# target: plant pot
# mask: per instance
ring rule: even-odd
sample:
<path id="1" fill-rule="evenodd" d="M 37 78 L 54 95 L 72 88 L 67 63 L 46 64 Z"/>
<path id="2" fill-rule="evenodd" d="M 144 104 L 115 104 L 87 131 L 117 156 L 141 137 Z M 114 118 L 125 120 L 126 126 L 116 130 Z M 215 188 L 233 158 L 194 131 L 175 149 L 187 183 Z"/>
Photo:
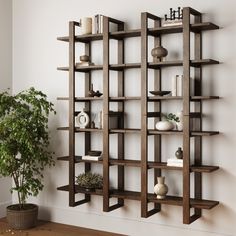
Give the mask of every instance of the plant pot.
<path id="1" fill-rule="evenodd" d="M 164 121 L 160 121 L 156 123 L 156 129 L 162 131 L 166 131 L 174 129 L 175 126 L 174 126 L 173 122 L 171 122 L 166 120 Z"/>
<path id="2" fill-rule="evenodd" d="M 7 207 L 7 219 L 9 226 L 10 227 L 14 229 L 21 229 L 19 230 L 28 229 L 36 226 L 37 219 L 38 215 L 38 206 L 34 204 L 24 204 L 25 208 L 26 209 L 20 210 L 19 209 L 19 204 L 15 204 Z"/>

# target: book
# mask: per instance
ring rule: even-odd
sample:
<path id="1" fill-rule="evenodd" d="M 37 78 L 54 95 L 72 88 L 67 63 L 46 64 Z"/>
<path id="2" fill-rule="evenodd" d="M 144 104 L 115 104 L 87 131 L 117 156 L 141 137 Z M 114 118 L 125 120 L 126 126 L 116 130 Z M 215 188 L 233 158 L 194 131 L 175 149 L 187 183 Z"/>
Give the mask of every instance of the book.
<path id="1" fill-rule="evenodd" d="M 176 75 L 172 77 L 171 86 L 171 92 L 172 96 L 177 96 L 177 80 Z"/>
<path id="2" fill-rule="evenodd" d="M 183 167 L 183 159 L 171 158 L 169 159 L 167 159 L 167 166 L 170 166 Z"/>
<path id="3" fill-rule="evenodd" d="M 177 92 L 176 96 L 183 96 L 183 75 L 176 75 L 176 78 L 177 82 L 176 80 L 177 84 Z"/>
<path id="4" fill-rule="evenodd" d="M 89 66 L 93 66 L 94 64 L 95 63 L 87 62 L 78 62 L 80 63 L 76 63 L 76 67 Z"/>
<path id="5" fill-rule="evenodd" d="M 171 26 L 175 26 L 182 25 L 182 20 L 175 20 L 177 21 L 173 20 L 168 20 L 170 21 L 164 21 L 163 23 L 163 27 Z"/>
<path id="6" fill-rule="evenodd" d="M 82 160 L 86 160 L 95 161 L 101 160 L 103 158 L 100 156 L 96 156 L 84 155 L 86 156 L 82 156 Z"/>

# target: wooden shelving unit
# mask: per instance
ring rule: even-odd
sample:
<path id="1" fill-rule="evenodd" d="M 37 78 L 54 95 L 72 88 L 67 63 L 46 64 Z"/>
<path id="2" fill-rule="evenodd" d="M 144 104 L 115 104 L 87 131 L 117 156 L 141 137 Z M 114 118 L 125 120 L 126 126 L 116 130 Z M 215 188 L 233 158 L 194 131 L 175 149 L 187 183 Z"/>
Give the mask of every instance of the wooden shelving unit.
<path id="1" fill-rule="evenodd" d="M 202 103 L 206 100 L 220 99 L 218 96 L 202 96 L 202 66 L 220 64 L 215 59 L 202 59 L 202 32 L 208 30 L 215 30 L 220 28 L 211 22 L 203 22 L 201 13 L 186 6 L 183 10 L 183 24 L 176 26 L 161 27 L 161 18 L 146 12 L 141 14 L 141 29 L 124 31 L 124 22 L 108 17 L 103 18 L 103 34 L 75 35 L 75 29 L 79 24 L 75 22 L 69 22 L 69 36 L 57 38 L 69 43 L 69 67 L 58 67 L 58 70 L 69 71 L 69 97 L 59 97 L 58 100 L 69 101 L 69 127 L 59 127 L 58 130 L 69 131 L 69 155 L 57 158 L 61 161 L 67 161 L 69 165 L 69 185 L 58 187 L 58 190 L 69 192 L 69 206 L 75 206 L 89 202 L 91 195 L 98 195 L 103 197 L 103 211 L 107 212 L 122 207 L 125 199 L 141 201 L 141 217 L 148 217 L 160 211 L 163 204 L 182 206 L 183 210 L 183 224 L 189 224 L 200 217 L 203 209 L 211 209 L 220 203 L 216 201 L 202 199 L 202 174 L 216 171 L 220 168 L 216 166 L 203 165 L 202 158 L 202 136 L 218 135 L 219 131 L 202 131 Z M 148 192 L 148 169 L 154 169 L 154 180 L 156 184 L 156 177 L 161 176 L 161 170 L 176 171 L 182 172 L 183 177 L 183 196 L 168 196 L 162 200 L 157 199 L 155 195 Z M 153 36 L 155 46 L 161 46 L 163 34 L 181 33 L 183 37 L 183 60 L 169 61 L 162 61 L 156 60 L 152 62 L 148 62 L 148 37 Z M 148 92 L 148 69 L 154 69 L 154 90 L 162 90 L 162 68 L 183 66 L 183 96 L 151 96 Z M 161 131 L 148 128 L 148 118 L 154 118 L 155 123 L 159 120 L 164 100 L 169 102 L 177 100 L 183 103 L 184 122 L 183 131 Z M 84 163 L 85 172 L 89 172 L 93 163 L 103 165 L 103 190 L 87 191 L 78 187 L 75 183 L 75 163 Z M 162 135 L 179 135 L 183 141 L 184 162 L 183 167 L 173 167 L 162 161 L 162 152 L 161 147 Z M 102 102 L 103 108 L 103 129 L 98 129 L 87 128 L 81 129 L 75 126 L 75 116 L 79 113 L 75 109 L 75 103 L 83 102 L 85 109 L 90 116 L 92 102 Z M 75 136 L 76 132 L 83 132 L 85 139 L 85 154 L 91 149 L 91 136 L 93 132 L 100 132 L 103 140 L 103 161 L 86 161 L 75 154 Z M 75 97 L 75 72 L 84 72 L 85 80 L 85 95 L 89 91 L 91 80 L 91 74 L 92 70 L 103 70 L 103 97 Z M 103 65 L 96 65 L 84 67 L 75 67 L 75 46 L 76 42 L 85 43 L 85 55 L 91 55 L 91 42 L 98 40 L 103 40 Z M 141 111 L 141 128 L 124 128 L 124 109 L 125 103 L 133 100 L 140 101 Z M 125 69 L 140 69 L 142 90 L 140 96 L 126 96 L 124 92 Z M 141 37 L 141 57 L 137 63 L 124 63 L 124 40 L 131 37 Z M 124 157 L 124 136 L 129 133 L 141 136 L 140 160 L 129 160 Z M 127 191 L 124 185 L 124 169 L 127 165 L 141 169 L 141 192 Z M 111 97 L 109 92 L 110 70 L 117 71 L 118 80 L 117 97 Z M 117 64 L 110 64 L 110 40 L 118 40 L 118 57 Z M 113 133 L 118 136 L 117 158 L 110 157 L 109 143 L 110 137 Z M 111 166 L 118 166 L 118 180 L 117 189 L 111 189 L 109 179 Z M 148 153 L 148 139 L 149 135 L 154 135 L 154 160 L 149 162 Z M 194 59 L 190 58 L 190 33 L 194 33 Z M 194 93 L 190 95 L 190 66 L 194 71 Z M 112 116 L 118 117 L 118 128 L 109 128 L 109 118 Z M 190 163 L 190 138 L 194 138 L 194 164 Z M 190 176 L 192 172 L 194 176 L 194 197 L 190 196 Z M 109 111 L 109 103 L 117 103 L 119 109 L 115 112 Z M 85 195 L 84 199 L 75 202 L 75 196 L 79 193 Z M 147 111 L 149 102 L 154 103 L 155 110 L 151 112 Z M 116 24 L 118 30 L 110 33 L 110 23 Z M 110 206 L 110 198 L 117 198 L 117 204 Z M 154 20 L 154 28 L 148 28 L 148 20 Z M 155 204 L 153 210 L 147 210 L 150 202 Z M 190 112 L 190 102 L 194 107 L 194 112 Z M 194 215 L 190 215 L 190 208 L 194 208 Z M 190 22 L 190 15 L 193 15 L 194 23 Z"/>

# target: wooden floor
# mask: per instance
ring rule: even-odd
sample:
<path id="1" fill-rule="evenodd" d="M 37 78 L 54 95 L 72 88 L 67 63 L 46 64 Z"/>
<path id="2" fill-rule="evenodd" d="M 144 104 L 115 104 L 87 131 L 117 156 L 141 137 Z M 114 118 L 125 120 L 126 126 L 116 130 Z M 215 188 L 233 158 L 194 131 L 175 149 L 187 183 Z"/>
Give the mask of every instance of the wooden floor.
<path id="1" fill-rule="evenodd" d="M 7 219 L 0 219 L 0 235 L 3 236 L 33 236 L 122 236 L 119 234 L 111 233 L 107 232 L 94 230 L 78 227 L 61 224 L 49 222 L 39 221 L 38 225 L 35 228 L 27 230 L 11 230 L 8 226 L 6 220 Z"/>

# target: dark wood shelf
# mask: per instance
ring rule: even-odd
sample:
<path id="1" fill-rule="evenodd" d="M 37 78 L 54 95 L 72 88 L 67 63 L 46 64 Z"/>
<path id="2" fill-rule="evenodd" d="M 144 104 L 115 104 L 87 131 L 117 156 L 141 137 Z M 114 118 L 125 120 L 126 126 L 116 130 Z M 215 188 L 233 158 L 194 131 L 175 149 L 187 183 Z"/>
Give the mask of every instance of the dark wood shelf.
<path id="1" fill-rule="evenodd" d="M 134 100 L 141 100 L 141 97 L 137 96 L 132 96 L 134 97 L 110 97 L 109 100 L 111 102 L 120 102 L 121 100 L 121 102 L 125 101 Z"/>
<path id="2" fill-rule="evenodd" d="M 148 101 L 152 101 L 165 100 L 181 100 L 184 98 L 181 96 L 149 96 L 148 99 Z M 191 101 L 195 101 L 210 100 L 219 99 L 219 96 L 192 96 L 190 97 Z"/>
<path id="3" fill-rule="evenodd" d="M 182 25 L 179 25 L 175 26 L 165 26 L 157 28 L 149 28 L 148 31 L 149 35 L 156 36 L 163 34 L 182 33 L 183 31 L 183 27 Z M 140 37 L 141 35 L 141 29 L 133 29 L 135 30 L 118 31 L 114 32 L 110 32 L 110 37 L 113 39 L 117 39 L 117 40 L 126 38 L 135 37 Z M 198 32 L 208 30 L 215 30 L 220 28 L 216 25 L 210 22 L 205 22 L 203 23 L 191 24 L 189 29 L 193 32 Z M 75 41 L 78 42 L 82 42 L 87 43 L 92 41 L 101 40 L 103 39 L 103 34 L 91 34 L 89 35 L 76 35 L 75 37 Z M 65 37 L 58 37 L 57 40 L 67 42 L 69 42 L 69 37 L 67 36 L 63 36 Z"/>
<path id="4" fill-rule="evenodd" d="M 95 191 L 88 191 L 83 188 L 81 188 L 77 185 L 75 185 L 75 193 L 89 194 L 92 195 L 98 195 L 102 196 L 103 194 L 102 188 L 100 191 L 100 189 L 96 189 Z M 69 185 L 65 185 L 65 186 L 58 187 L 57 190 L 64 191 L 69 191 Z"/>
<path id="5" fill-rule="evenodd" d="M 179 206 L 183 206 L 183 199 L 182 197 L 172 196 L 166 196 L 166 198 L 164 199 L 157 199 L 155 194 L 148 194 L 148 199 L 151 203 L 152 202 L 163 204 Z M 192 199 L 191 197 L 190 202 L 190 206 L 194 208 L 205 209 L 209 210 L 210 209 L 211 209 L 220 203 L 217 201 L 208 200 L 204 200 Z"/>
<path id="6" fill-rule="evenodd" d="M 174 130 L 166 131 L 152 130 L 148 130 L 148 134 L 151 135 L 158 135 L 163 134 L 163 135 L 167 134 L 165 135 L 176 134 L 183 134 L 183 132 L 181 131 Z M 217 135 L 220 133 L 217 131 L 191 131 L 191 136 L 210 136 Z"/>
<path id="7" fill-rule="evenodd" d="M 102 129 L 92 128 L 83 128 L 75 127 L 74 130 L 76 132 L 100 132 L 104 131 Z M 57 130 L 65 131 L 69 131 L 69 127 L 58 127 Z"/>
<path id="8" fill-rule="evenodd" d="M 102 164 L 102 160 L 95 161 L 91 160 L 82 160 L 82 156 L 75 156 L 75 163 L 93 163 Z M 69 156 L 65 156 L 61 157 L 58 157 L 57 160 L 62 161 L 69 161 Z"/>
<path id="9" fill-rule="evenodd" d="M 141 129 L 136 129 L 130 128 L 128 129 L 110 129 L 110 133 L 140 133 L 141 131 Z"/>
<path id="10" fill-rule="evenodd" d="M 137 167 L 141 167 L 141 162 L 140 160 L 118 159 L 110 158 L 109 160 L 109 164 L 111 165 L 126 166 Z M 157 162 L 149 161 L 148 164 L 148 168 L 160 169 L 171 170 L 181 170 L 184 168 L 180 167 L 172 166 L 167 166 L 167 163 L 165 162 Z M 213 166 L 205 165 L 199 166 L 191 165 L 190 167 L 190 171 L 193 172 L 206 173 L 210 173 L 215 171 L 219 169 L 219 166 Z M 87 160 L 83 160 L 82 161 L 81 156 L 76 156 L 75 159 L 75 163 L 84 163 L 82 162 L 89 163 L 94 163 L 101 164 L 104 162 L 101 160 L 97 161 Z M 58 157 L 57 160 L 64 161 L 69 161 L 69 157 L 67 156 L 63 156 L 65 157 Z"/>
<path id="11" fill-rule="evenodd" d="M 101 97 L 75 97 L 75 102 L 81 102 L 92 101 L 103 100 L 103 99 L 102 95 Z M 60 100 L 69 101 L 69 97 L 58 97 L 57 100 Z"/>

